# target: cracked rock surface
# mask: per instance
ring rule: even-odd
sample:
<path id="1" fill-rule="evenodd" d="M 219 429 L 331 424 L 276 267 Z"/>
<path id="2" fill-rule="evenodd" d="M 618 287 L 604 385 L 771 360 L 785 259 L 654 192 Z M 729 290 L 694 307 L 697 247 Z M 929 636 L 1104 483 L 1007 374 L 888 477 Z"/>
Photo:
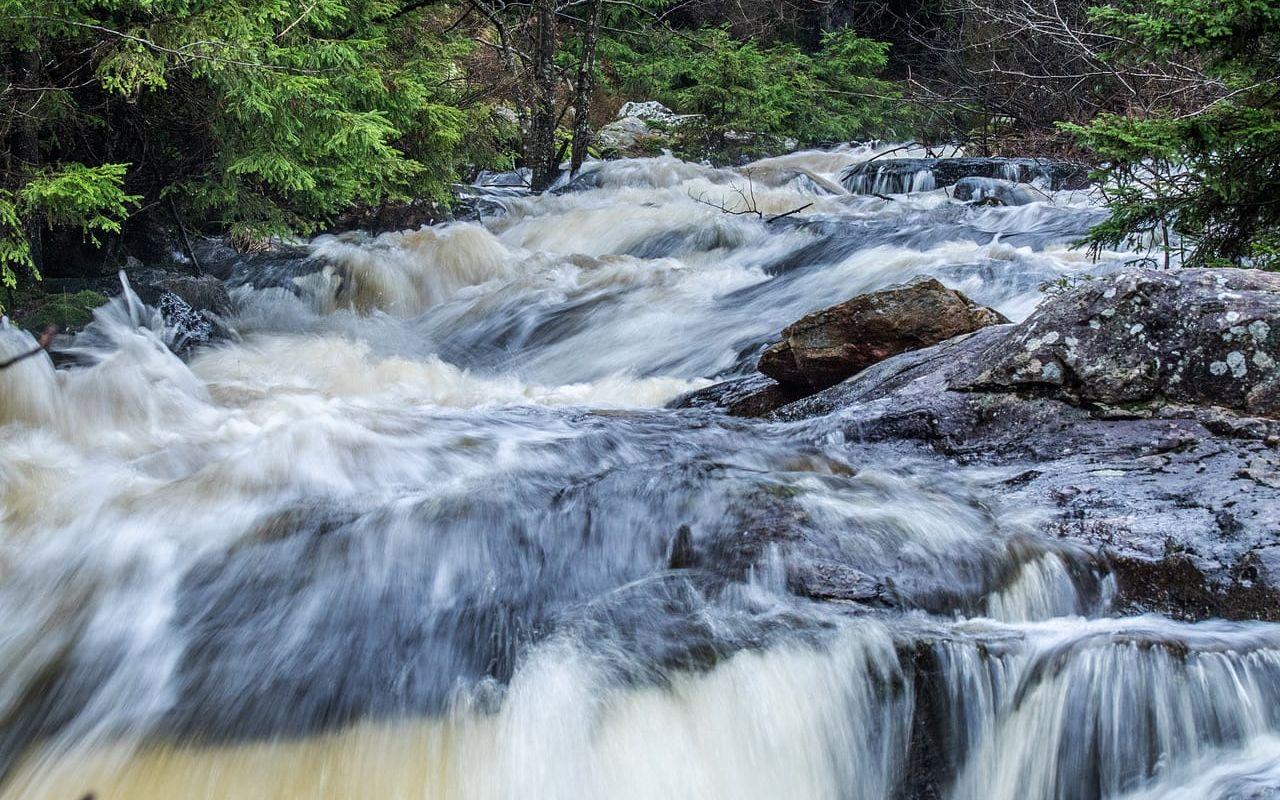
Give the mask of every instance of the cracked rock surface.
<path id="1" fill-rule="evenodd" d="M 1280 275 L 1244 270 L 1134 271 L 1087 283 L 1046 302 L 1022 324 L 989 326 L 926 348 L 893 356 L 822 392 L 783 405 L 768 415 L 778 422 L 804 422 L 806 430 L 931 453 L 968 468 L 1011 505 L 1050 509 L 1040 525 L 1053 538 L 1092 549 L 1110 566 L 1117 585 L 1116 609 L 1129 613 L 1151 610 L 1179 618 L 1280 619 L 1280 422 L 1276 397 L 1280 340 Z M 727 411 L 748 407 L 753 377 L 703 391 L 704 398 L 728 397 Z"/>

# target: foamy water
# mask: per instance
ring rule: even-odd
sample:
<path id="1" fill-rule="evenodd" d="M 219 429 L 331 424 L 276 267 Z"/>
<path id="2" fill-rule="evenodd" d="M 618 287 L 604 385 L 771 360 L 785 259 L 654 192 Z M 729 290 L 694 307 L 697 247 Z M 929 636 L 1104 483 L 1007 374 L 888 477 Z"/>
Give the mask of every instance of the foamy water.
<path id="1" fill-rule="evenodd" d="M 238 338 L 178 359 L 160 317 L 128 295 L 102 310 L 73 346 L 82 366 L 58 371 L 42 356 L 0 373 L 0 798 L 173 798 L 896 798 L 931 787 L 947 798 L 1235 797 L 1276 783 L 1280 627 L 1109 618 L 1110 582 L 1090 556 L 1041 537 L 1035 509 L 1006 508 L 985 474 L 832 435 L 823 423 L 782 425 L 661 409 L 673 396 L 752 369 L 758 350 L 803 313 L 926 273 L 1019 320 L 1043 300 L 1042 283 L 1119 268 L 1126 253 L 1093 261 L 1070 245 L 1103 214 L 1085 193 L 1057 193 L 1027 207 L 978 209 L 950 202 L 945 189 L 885 198 L 845 194 L 840 172 L 884 149 L 854 147 L 784 156 L 731 171 L 660 158 L 593 164 L 592 190 L 540 197 L 494 196 L 504 213 L 414 232 L 321 238 L 310 246 L 318 261 L 269 274 L 246 262 L 232 280 Z M 824 597 L 821 583 L 876 586 L 867 605 Z M 0 330 L 0 358 L 33 346 L 27 333 Z"/>

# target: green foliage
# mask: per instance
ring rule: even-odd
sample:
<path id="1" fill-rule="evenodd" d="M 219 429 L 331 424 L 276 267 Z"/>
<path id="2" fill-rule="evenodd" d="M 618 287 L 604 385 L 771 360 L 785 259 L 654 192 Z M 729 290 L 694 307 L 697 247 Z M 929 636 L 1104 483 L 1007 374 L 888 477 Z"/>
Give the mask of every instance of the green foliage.
<path id="1" fill-rule="evenodd" d="M 465 37 L 433 32 L 430 15 L 439 9 L 402 0 L 318 0 L 302 4 L 288 0 L 49 0 L 35 5 L 25 0 L 0 0 L 0 16 L 17 23 L 0 31 L 0 48 L 7 52 L 39 45 L 48 74 L 38 82 L 53 88 L 34 106 L 46 163 L 89 161 L 89 154 L 130 164 L 125 185 L 152 200 L 171 197 L 190 215 L 247 238 L 310 232 L 352 204 L 416 197 L 442 199 L 462 162 L 476 155 L 471 129 L 487 124 L 487 109 L 468 106 L 460 63 L 472 46 Z"/>
<path id="2" fill-rule="evenodd" d="M 46 295 L 40 298 L 35 305 L 17 319 L 17 323 L 33 333 L 39 333 L 52 324 L 62 331 L 75 331 L 87 325 L 92 319 L 93 310 L 107 302 L 107 298 L 98 292 L 84 290 L 79 292 L 68 294 L 59 293 Z"/>
<path id="3" fill-rule="evenodd" d="M 1182 251 L 1186 265 L 1280 267 L 1280 96 L 1277 65 L 1280 61 L 1280 0 L 1152 0 L 1093 9 L 1094 21 L 1134 44 L 1118 56 L 1123 61 L 1178 56 L 1201 64 L 1209 82 L 1201 109 L 1156 112 L 1145 116 L 1102 115 L 1089 124 L 1062 126 L 1107 162 L 1102 174 L 1111 202 L 1112 218 L 1092 232 L 1089 240 L 1097 247 L 1152 240 L 1159 246 Z"/>
<path id="4" fill-rule="evenodd" d="M 711 28 L 657 42 L 652 37 L 638 42 L 615 39 L 601 46 L 615 86 L 623 95 L 654 98 L 682 111 L 702 116 L 690 129 L 716 139 L 721 146 L 732 133 L 756 136 L 774 142 L 788 137 L 807 142 L 841 140 L 885 132 L 897 94 L 894 84 L 876 77 L 886 64 L 887 45 L 861 38 L 847 29 L 823 35 L 820 50 L 811 54 L 790 43 L 764 45 L 752 40 L 736 40 L 725 29 Z"/>
<path id="5" fill-rule="evenodd" d="M 0 191 L 0 285 L 12 289 L 16 284 L 19 269 L 31 270 L 37 278 L 31 258 L 26 226 L 32 218 L 42 219 L 49 225 L 60 225 L 77 228 L 87 237 L 95 240 L 98 234 L 119 232 L 121 220 L 127 215 L 129 206 L 140 198 L 127 194 L 123 188 L 126 164 L 106 164 L 90 168 L 76 162 L 35 175 L 15 191 Z"/>
<path id="6" fill-rule="evenodd" d="M 97 233 L 119 232 L 120 221 L 127 213 L 127 206 L 139 200 L 138 196 L 126 194 L 122 187 L 127 166 L 123 164 L 105 164 L 95 167 L 87 167 L 81 164 L 71 163 L 35 176 L 19 191 L 20 205 L 34 211 L 38 210 L 49 225 L 62 225 L 80 228 L 85 235 L 92 237 Z"/>

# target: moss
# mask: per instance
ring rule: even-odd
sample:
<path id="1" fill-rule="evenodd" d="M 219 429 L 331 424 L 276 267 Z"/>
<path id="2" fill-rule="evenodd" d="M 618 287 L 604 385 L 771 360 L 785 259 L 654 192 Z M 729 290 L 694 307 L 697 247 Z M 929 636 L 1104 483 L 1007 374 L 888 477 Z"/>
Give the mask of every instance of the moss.
<path id="1" fill-rule="evenodd" d="M 81 329 L 91 321 L 93 310 L 107 302 L 108 297 L 91 290 L 84 290 L 74 293 L 50 294 L 36 298 L 15 316 L 15 323 L 33 332 L 39 332 L 51 325 L 57 326 L 60 331 L 75 331 Z"/>

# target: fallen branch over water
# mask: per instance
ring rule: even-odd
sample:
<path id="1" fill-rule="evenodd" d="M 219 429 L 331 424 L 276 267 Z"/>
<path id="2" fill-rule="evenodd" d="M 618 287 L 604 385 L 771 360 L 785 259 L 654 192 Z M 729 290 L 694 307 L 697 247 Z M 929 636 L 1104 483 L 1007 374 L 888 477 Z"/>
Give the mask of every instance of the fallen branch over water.
<path id="1" fill-rule="evenodd" d="M 0 363 L 0 370 L 6 369 L 38 354 L 45 352 L 52 343 L 54 337 L 59 330 L 56 326 L 50 325 L 44 331 L 37 340 L 37 347 L 29 351 L 20 354 Z"/>
<path id="2" fill-rule="evenodd" d="M 771 217 L 766 220 L 767 223 L 771 223 L 798 213 L 814 205 L 812 202 L 799 207 L 784 213 Z"/>

